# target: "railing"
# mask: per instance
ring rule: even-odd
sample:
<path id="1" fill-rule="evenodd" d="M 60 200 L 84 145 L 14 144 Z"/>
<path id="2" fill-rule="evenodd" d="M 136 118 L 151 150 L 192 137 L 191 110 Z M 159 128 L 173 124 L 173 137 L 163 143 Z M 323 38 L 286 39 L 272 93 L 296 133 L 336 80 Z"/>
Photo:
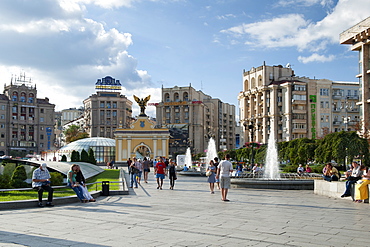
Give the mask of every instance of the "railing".
<path id="1" fill-rule="evenodd" d="M 0 189 L 0 192 L 17 191 L 31 191 L 35 189 L 33 188 L 12 188 L 10 189 Z M 88 183 L 84 184 L 87 186 L 91 185 L 95 185 L 95 191 L 98 191 L 98 184 L 102 184 L 104 182 L 94 182 L 92 183 Z M 59 189 L 66 188 L 70 189 L 70 187 L 66 185 L 61 185 L 63 186 L 52 186 L 53 189 Z M 120 183 L 124 183 L 124 181 L 109 181 L 110 184 Z"/>

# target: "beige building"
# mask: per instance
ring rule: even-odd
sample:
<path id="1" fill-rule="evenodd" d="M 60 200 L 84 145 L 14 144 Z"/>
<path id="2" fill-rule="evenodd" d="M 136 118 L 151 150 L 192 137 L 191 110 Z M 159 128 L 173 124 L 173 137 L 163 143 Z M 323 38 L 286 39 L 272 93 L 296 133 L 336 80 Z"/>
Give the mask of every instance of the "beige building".
<path id="1" fill-rule="evenodd" d="M 99 80 L 96 83 L 96 94 L 91 95 L 91 96 L 83 101 L 84 111 L 85 131 L 88 133 L 90 137 L 99 137 L 114 138 L 114 130 L 121 124 L 125 127 L 129 126 L 132 118 L 132 102 L 125 96 L 120 94 L 121 86 L 120 81 L 108 76 Z"/>
<path id="2" fill-rule="evenodd" d="M 54 111 L 55 105 L 50 103 L 48 98 L 38 99 L 36 85 L 32 84 L 30 79 L 26 79 L 25 75 L 12 78 L 10 84 L 4 86 L 4 93 L 0 95 L 0 155 L 9 155 L 23 157 L 27 154 L 40 154 L 42 151 L 54 149 L 54 144 L 55 140 L 54 133 Z"/>
<path id="3" fill-rule="evenodd" d="M 359 100 L 358 104 L 360 109 L 361 127 L 363 132 L 368 133 L 370 129 L 370 63 L 370 55 L 369 57 L 370 49 L 370 16 L 364 20 L 345 31 L 340 34 L 340 44 L 346 44 L 351 45 L 351 50 L 359 52 L 358 61 L 358 74 L 355 76 L 358 78 L 360 86 Z"/>
<path id="4" fill-rule="evenodd" d="M 156 104 L 156 116 L 157 124 L 161 126 L 165 126 L 170 129 L 171 134 L 170 147 L 170 155 L 174 157 L 177 154 L 184 154 L 187 147 L 191 147 L 193 153 L 199 153 L 203 152 L 207 149 L 209 139 L 214 137 L 216 144 L 217 151 L 235 148 L 236 139 L 235 128 L 236 124 L 235 119 L 235 106 L 228 104 L 196 90 L 190 86 L 184 87 L 162 88 L 162 101 Z"/>
<path id="5" fill-rule="evenodd" d="M 145 116 L 139 116 L 138 119 L 126 128 L 121 127 L 115 130 L 116 152 L 115 150 L 116 155 L 115 159 L 117 163 L 123 163 L 127 162 L 128 158 L 132 158 L 134 157 L 143 159 L 145 157 L 152 159 L 154 159 L 160 156 L 169 157 L 169 142 L 170 134 L 168 128 L 156 128 L 155 123 L 150 120 Z"/>
<path id="6" fill-rule="evenodd" d="M 326 134 L 337 131 L 354 129 L 358 123 L 356 103 L 358 99 L 358 83 L 348 82 L 335 82 L 324 79 L 312 79 L 305 77 L 297 77 L 289 66 L 267 66 L 265 65 L 243 72 L 243 91 L 239 93 L 238 97 L 240 109 L 240 124 L 245 127 L 243 136 L 245 140 L 241 140 L 241 145 L 246 142 L 253 142 L 267 143 L 271 132 L 273 130 L 275 138 L 278 142 L 291 140 L 306 137 L 315 139 L 323 136 Z"/>

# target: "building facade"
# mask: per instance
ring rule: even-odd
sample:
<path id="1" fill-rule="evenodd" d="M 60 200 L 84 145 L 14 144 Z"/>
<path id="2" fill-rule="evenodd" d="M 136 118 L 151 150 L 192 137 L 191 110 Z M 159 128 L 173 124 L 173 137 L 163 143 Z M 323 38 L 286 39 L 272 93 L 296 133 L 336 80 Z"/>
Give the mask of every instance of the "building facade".
<path id="1" fill-rule="evenodd" d="M 235 128 L 236 124 L 235 119 L 235 106 L 221 101 L 203 93 L 202 91 L 198 91 L 190 86 L 184 87 L 162 88 L 162 101 L 159 103 L 155 103 L 156 109 L 156 120 L 158 125 L 167 127 L 171 131 L 170 148 L 170 154 L 184 154 L 187 147 L 191 147 L 192 153 L 199 153 L 203 152 L 207 149 L 210 138 L 214 138 L 216 145 L 218 151 L 235 148 L 235 137 L 236 139 Z"/>
<path id="2" fill-rule="evenodd" d="M 358 109 L 356 106 L 358 99 L 358 94 L 359 84 L 355 82 L 335 82 L 324 79 L 312 79 L 305 77 L 297 77 L 289 66 L 284 67 L 280 65 L 276 66 L 266 66 L 265 64 L 257 68 L 253 68 L 249 71 L 243 71 L 243 91 L 239 93 L 238 97 L 240 110 L 240 125 L 244 127 L 243 142 L 254 142 L 267 143 L 271 132 L 273 132 L 275 138 L 278 142 L 291 140 L 305 137 L 314 139 L 322 137 L 329 133 L 344 130 L 354 130 L 358 123 Z"/>
<path id="3" fill-rule="evenodd" d="M 120 93 L 121 87 L 120 81 L 108 76 L 99 80 L 96 83 L 96 94 L 91 95 L 91 96 L 83 101 L 84 109 L 84 120 L 85 124 L 84 128 L 90 137 L 99 137 L 114 138 L 114 132 L 120 123 L 125 127 L 129 125 L 132 120 L 132 102 L 125 96 Z"/>
<path id="4" fill-rule="evenodd" d="M 359 108 L 361 123 L 361 129 L 363 133 L 369 133 L 370 129 L 370 16 L 364 20 L 345 31 L 340 34 L 340 44 L 346 44 L 351 45 L 351 51 L 359 51 L 358 62 L 358 73 L 356 76 L 358 79 L 360 87 L 359 97 L 359 101 L 357 104 Z"/>
<path id="5" fill-rule="evenodd" d="M 26 80 L 25 74 L 20 76 L 12 78 L 10 84 L 4 86 L 4 93 L 0 95 L 0 155 L 9 155 L 23 157 L 27 154 L 40 154 L 42 151 L 54 149 L 55 136 L 54 135 L 54 125 L 55 105 L 50 103 L 48 98 L 42 99 L 38 99 L 36 85 L 32 85 L 31 80 Z"/>

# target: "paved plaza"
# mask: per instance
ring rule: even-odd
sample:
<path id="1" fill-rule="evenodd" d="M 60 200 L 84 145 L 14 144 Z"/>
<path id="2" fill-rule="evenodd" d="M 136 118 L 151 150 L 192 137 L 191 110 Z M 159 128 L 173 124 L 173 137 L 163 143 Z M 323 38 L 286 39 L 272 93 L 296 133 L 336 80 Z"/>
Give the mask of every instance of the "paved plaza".
<path id="1" fill-rule="evenodd" d="M 130 190 L 130 195 L 99 197 L 97 202 L 88 204 L 76 203 L 65 205 L 58 205 L 53 208 L 36 208 L 0 211 L 0 246 L 45 246 L 49 247 L 62 246 L 257 246 L 369 246 L 369 228 L 370 222 L 369 205 L 354 203 L 350 201 L 314 195 L 312 191 L 287 191 L 252 189 L 231 189 L 229 193 L 230 202 L 221 202 L 219 190 L 214 194 L 210 194 L 205 177 L 193 177 L 179 176 L 174 190 L 169 190 L 169 181 L 165 180 L 164 190 L 158 190 L 151 172 L 149 184 L 143 184 L 138 189 Z"/>

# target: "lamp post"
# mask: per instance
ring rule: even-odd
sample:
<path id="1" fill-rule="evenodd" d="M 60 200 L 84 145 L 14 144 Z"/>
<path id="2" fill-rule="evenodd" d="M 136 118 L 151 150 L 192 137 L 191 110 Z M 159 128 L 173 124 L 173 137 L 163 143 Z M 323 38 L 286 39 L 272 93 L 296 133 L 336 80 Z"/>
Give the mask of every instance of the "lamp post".
<path id="1" fill-rule="evenodd" d="M 253 168 L 254 164 L 254 148 L 255 144 L 254 141 L 255 131 L 260 129 L 261 125 L 260 123 L 255 124 L 255 120 L 252 115 L 252 119 L 251 117 L 249 124 L 246 122 L 244 122 L 244 126 L 246 131 L 248 130 L 251 136 L 250 140 L 251 140 L 252 153 L 251 158 L 251 165 Z"/>

